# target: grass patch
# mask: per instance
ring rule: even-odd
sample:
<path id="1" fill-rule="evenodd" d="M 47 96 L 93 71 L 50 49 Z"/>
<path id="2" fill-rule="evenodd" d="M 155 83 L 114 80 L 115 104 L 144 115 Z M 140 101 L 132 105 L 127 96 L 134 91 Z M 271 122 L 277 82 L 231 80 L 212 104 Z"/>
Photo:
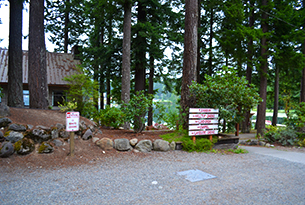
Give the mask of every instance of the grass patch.
<path id="1" fill-rule="evenodd" d="M 222 154 L 243 154 L 250 153 L 247 150 L 240 148 L 236 149 L 226 149 L 228 150 L 222 149 L 213 149 L 206 152 L 209 153 L 213 153 L 217 154 L 215 153 Z"/>
<path id="2" fill-rule="evenodd" d="M 167 141 L 171 143 L 172 141 L 179 142 L 177 141 L 182 141 L 182 140 L 185 136 L 189 136 L 187 135 L 187 131 L 185 130 L 180 130 L 170 133 L 162 135 L 159 136 L 162 138 L 162 139 Z"/>

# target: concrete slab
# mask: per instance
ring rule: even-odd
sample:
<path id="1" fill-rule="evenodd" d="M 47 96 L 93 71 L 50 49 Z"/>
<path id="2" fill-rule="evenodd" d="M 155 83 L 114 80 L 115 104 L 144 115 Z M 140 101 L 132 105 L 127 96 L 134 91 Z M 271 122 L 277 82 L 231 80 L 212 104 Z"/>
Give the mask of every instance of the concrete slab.
<path id="1" fill-rule="evenodd" d="M 305 153 L 292 152 L 288 151 L 283 151 L 277 150 L 273 148 L 258 147 L 244 146 L 239 146 L 244 149 L 245 149 L 251 153 L 265 155 L 274 157 L 287 160 L 293 162 L 295 162 L 305 164 Z"/>

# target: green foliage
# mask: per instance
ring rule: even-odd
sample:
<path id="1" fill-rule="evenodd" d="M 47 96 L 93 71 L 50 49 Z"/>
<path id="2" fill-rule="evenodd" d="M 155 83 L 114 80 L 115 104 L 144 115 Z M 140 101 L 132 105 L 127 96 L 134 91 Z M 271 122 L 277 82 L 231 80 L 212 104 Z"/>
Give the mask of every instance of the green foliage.
<path id="1" fill-rule="evenodd" d="M 124 123 L 124 114 L 120 109 L 115 107 L 111 107 L 107 105 L 105 109 L 101 110 L 100 109 L 95 117 L 95 121 L 100 124 L 98 125 L 103 125 L 113 127 L 116 129 Z"/>
<path id="2" fill-rule="evenodd" d="M 243 154 L 248 153 L 248 151 L 244 149 L 240 148 L 236 149 L 229 149 L 226 151 L 232 152 L 236 154 Z"/>
<path id="3" fill-rule="evenodd" d="M 196 143 L 193 142 L 190 136 L 188 136 L 187 131 L 188 130 L 179 130 L 174 132 L 159 136 L 162 138 L 162 139 L 170 142 L 174 141 L 176 142 L 180 141 L 182 142 L 183 150 L 190 152 L 196 151 L 197 152 L 201 152 L 205 151 L 212 150 L 212 149 L 214 145 L 217 141 L 216 137 L 213 138 L 213 141 L 208 140 L 210 139 L 204 138 L 198 138 L 196 139 Z"/>
<path id="4" fill-rule="evenodd" d="M 291 109 L 289 109 L 286 111 L 287 115 L 287 118 L 286 125 L 294 127 L 294 130 L 295 128 L 299 135 L 299 136 L 303 138 L 305 134 L 305 102 L 300 102 L 302 103 L 297 104 L 291 107 L 294 109 L 294 112 L 291 111 Z"/>
<path id="5" fill-rule="evenodd" d="M 305 147 L 305 139 L 298 141 L 298 143 L 297 144 L 301 147 Z"/>
<path id="6" fill-rule="evenodd" d="M 266 132 L 264 135 L 264 139 L 265 139 L 269 142 L 279 142 L 280 144 L 285 146 L 292 145 L 292 146 L 297 144 L 298 140 L 298 136 L 296 130 L 292 127 L 291 126 L 285 127 L 276 127 L 270 126 L 270 130 L 266 131 Z"/>
<path id="7" fill-rule="evenodd" d="M 69 111 L 73 111 L 77 109 L 77 101 L 76 103 L 74 98 L 73 101 L 70 101 L 68 102 L 64 100 L 63 103 L 64 104 L 59 104 L 58 106 L 60 109 L 60 111 L 65 112 Z"/>
<path id="8" fill-rule="evenodd" d="M 178 112 L 174 110 L 169 110 L 165 115 L 163 119 L 166 123 L 166 126 L 170 129 L 172 130 L 177 128 L 177 124 L 179 127 L 179 120 L 180 122 L 179 117 L 179 112 Z"/>
<path id="9" fill-rule="evenodd" d="M 206 75 L 205 77 L 206 79 L 203 84 L 199 84 L 195 82 L 190 86 L 190 91 L 192 96 L 195 96 L 196 100 L 196 107 L 201 108 L 219 108 L 219 119 L 225 119 L 229 126 L 234 129 L 234 123 L 240 123 L 243 119 L 243 113 L 250 109 L 254 106 L 258 104 L 261 100 L 255 89 L 253 85 L 248 85 L 248 82 L 245 77 L 238 77 L 237 71 L 231 68 L 223 67 L 223 70 L 216 73 L 215 75 L 211 76 Z"/>
<path id="10" fill-rule="evenodd" d="M 153 97 L 152 95 L 146 96 L 145 96 L 143 91 L 139 91 L 141 92 L 136 92 L 136 94 L 132 96 L 129 102 L 127 103 L 122 102 L 122 110 L 125 116 L 125 121 L 131 123 L 134 127 L 134 131 L 138 133 L 143 131 L 145 127 L 145 122 L 146 120 L 145 115 L 147 114 L 148 110 L 152 105 L 153 100 L 152 102 Z"/>
<path id="11" fill-rule="evenodd" d="M 85 117 L 92 117 L 96 112 L 95 103 L 93 99 L 97 99 L 99 94 L 98 93 L 98 87 L 99 87 L 97 82 L 92 80 L 84 71 L 81 67 L 77 67 L 77 73 L 70 76 L 64 78 L 65 81 L 69 82 L 69 88 L 67 92 L 68 103 L 64 103 L 64 105 L 59 106 L 64 109 L 63 107 L 68 107 L 80 112 L 81 115 Z M 75 107 L 76 104 L 76 108 L 73 107 Z"/>
<path id="12" fill-rule="evenodd" d="M 159 124 L 162 124 L 162 121 L 164 121 L 165 117 L 167 113 L 166 114 L 166 109 L 165 105 L 160 102 L 154 102 L 153 105 L 153 113 L 154 111 L 153 117 L 155 122 Z M 159 112 L 156 112 L 157 111 Z"/>
<path id="13" fill-rule="evenodd" d="M 208 140 L 210 139 L 204 138 L 197 138 L 195 144 L 192 140 L 191 137 L 187 136 L 185 137 L 183 137 L 181 141 L 182 141 L 183 150 L 190 152 L 196 151 L 197 152 L 202 152 L 210 150 L 213 148 L 214 144 L 217 140 L 216 138 L 213 138 L 213 141 Z"/>

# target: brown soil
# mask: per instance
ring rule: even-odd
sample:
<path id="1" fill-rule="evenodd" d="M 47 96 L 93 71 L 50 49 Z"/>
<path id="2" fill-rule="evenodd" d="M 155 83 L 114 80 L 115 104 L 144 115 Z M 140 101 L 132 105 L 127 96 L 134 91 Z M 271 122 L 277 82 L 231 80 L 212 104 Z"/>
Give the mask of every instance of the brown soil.
<path id="1" fill-rule="evenodd" d="M 143 153 L 125 152 L 119 152 L 115 150 L 108 151 L 104 151 L 94 144 L 91 139 L 86 141 L 79 138 L 75 140 L 75 156 L 73 157 L 69 156 L 70 147 L 68 142 L 66 140 L 63 146 L 57 147 L 54 146 L 54 152 L 49 154 L 38 154 L 36 150 L 28 155 L 23 156 L 15 154 L 7 158 L 0 158 L 0 167 L 15 168 L 25 168 L 34 169 L 41 168 L 54 169 L 67 166 L 75 166 L 83 164 L 93 164 L 106 158 L 111 157 L 129 154 L 135 154 L 140 157 L 148 154 Z M 8 116 L 12 121 L 14 123 L 26 125 L 32 125 L 34 126 L 41 125 L 49 127 L 58 123 L 65 124 L 65 114 L 59 111 L 51 110 L 28 109 L 22 108 L 10 108 L 10 116 Z M 95 137 L 101 138 L 106 137 L 112 139 L 125 138 L 129 139 L 136 138 L 139 140 L 148 139 L 153 141 L 160 138 L 159 136 L 169 132 L 156 130 L 154 131 L 145 131 L 139 134 L 134 133 L 133 131 L 123 130 L 117 130 L 104 128 L 100 128 L 103 134 L 96 134 Z M 80 120 L 84 120 L 86 124 L 93 123 L 88 119 L 81 117 Z"/>

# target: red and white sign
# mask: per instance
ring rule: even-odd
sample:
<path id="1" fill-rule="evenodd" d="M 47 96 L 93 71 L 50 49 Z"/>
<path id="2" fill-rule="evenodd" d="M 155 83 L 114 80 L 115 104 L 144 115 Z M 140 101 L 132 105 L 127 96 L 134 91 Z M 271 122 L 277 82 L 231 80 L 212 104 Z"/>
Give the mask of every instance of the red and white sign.
<path id="1" fill-rule="evenodd" d="M 213 123 L 218 124 L 218 120 L 213 120 L 215 119 L 211 120 L 189 120 L 189 124 L 215 124 Z"/>
<path id="2" fill-rule="evenodd" d="M 189 118 L 208 118 L 209 119 L 218 118 L 218 114 L 191 114 L 190 113 Z"/>
<path id="3" fill-rule="evenodd" d="M 189 130 L 205 130 L 218 129 L 218 125 L 189 125 Z"/>
<path id="4" fill-rule="evenodd" d="M 67 112 L 66 115 L 66 131 L 71 132 L 78 131 L 79 129 L 79 112 Z"/>
<path id="5" fill-rule="evenodd" d="M 208 130 L 206 131 L 189 131 L 189 136 L 204 135 L 211 135 L 218 134 L 218 130 Z"/>
<path id="6" fill-rule="evenodd" d="M 189 111 L 191 113 L 218 113 L 219 111 L 219 109 L 205 108 L 190 108 Z"/>

